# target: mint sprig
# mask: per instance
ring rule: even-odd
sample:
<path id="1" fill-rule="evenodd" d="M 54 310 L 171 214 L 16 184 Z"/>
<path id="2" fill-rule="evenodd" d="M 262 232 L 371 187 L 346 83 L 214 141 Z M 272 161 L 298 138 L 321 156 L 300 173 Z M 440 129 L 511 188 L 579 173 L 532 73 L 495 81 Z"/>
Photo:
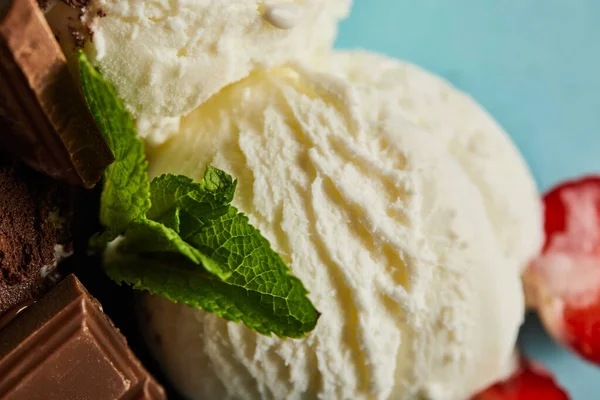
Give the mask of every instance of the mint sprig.
<path id="1" fill-rule="evenodd" d="M 157 177 L 151 182 L 151 199 L 152 205 L 148 213 L 150 219 L 161 222 L 177 231 L 185 239 L 190 237 L 213 219 L 217 218 L 227 213 L 233 199 L 237 184 L 229 175 L 213 167 L 208 166 L 203 179 L 199 184 L 186 176 L 168 174 Z"/>
<path id="2" fill-rule="evenodd" d="M 143 218 L 150 207 L 149 184 L 146 161 L 143 144 L 137 137 L 132 118 L 118 97 L 113 87 L 105 82 L 99 72 L 95 70 L 87 60 L 84 54 L 80 51 L 79 55 L 80 75 L 84 94 L 94 118 L 114 154 L 115 160 L 106 170 L 104 176 L 104 185 L 101 199 L 100 222 L 111 231 L 104 236 L 109 240 L 125 230 L 128 225 L 135 220 Z"/>
<path id="3" fill-rule="evenodd" d="M 137 136 L 132 119 L 113 89 L 80 51 L 78 58 L 83 91 L 91 111 L 113 152 L 116 160 L 105 172 L 101 201 L 100 220 L 105 229 L 92 240 L 95 246 L 105 248 L 108 242 L 120 236 L 118 243 L 111 246 L 105 259 L 106 272 L 115 282 L 163 296 L 173 301 L 204 309 L 232 321 L 241 322 L 263 334 L 275 334 L 282 337 L 301 337 L 315 328 L 319 314 L 308 298 L 308 293 L 300 280 L 291 275 L 288 267 L 256 228 L 232 204 L 237 183 L 224 171 L 208 166 L 200 183 L 181 175 L 166 174 L 149 182 L 143 144 Z"/>
<path id="4" fill-rule="evenodd" d="M 224 282 L 198 268 L 190 268 L 184 263 L 174 264 L 155 259 L 147 259 L 137 256 L 128 258 L 120 254 L 108 255 L 106 270 L 110 277 L 118 283 L 126 283 L 137 289 L 160 295 L 174 302 L 181 302 L 193 307 L 203 309 L 231 321 L 242 322 L 259 333 L 267 335 L 274 331 L 280 337 L 300 338 L 315 327 L 316 317 L 311 308 L 290 305 L 289 300 L 303 296 L 303 293 L 287 293 L 287 299 L 283 297 L 277 298 L 267 308 L 265 296 L 258 292 Z M 291 315 L 290 308 L 297 310 L 301 314 Z"/>

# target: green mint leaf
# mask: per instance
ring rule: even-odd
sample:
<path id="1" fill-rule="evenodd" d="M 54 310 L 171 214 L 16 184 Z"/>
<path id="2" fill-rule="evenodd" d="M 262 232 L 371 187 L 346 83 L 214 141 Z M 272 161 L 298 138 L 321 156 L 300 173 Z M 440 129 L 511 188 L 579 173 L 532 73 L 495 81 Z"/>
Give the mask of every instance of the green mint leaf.
<path id="1" fill-rule="evenodd" d="M 84 95 L 92 114 L 109 145 L 115 157 L 115 162 L 107 168 L 104 177 L 104 186 L 101 199 L 100 220 L 103 225 L 116 233 L 122 233 L 131 222 L 143 218 L 150 207 L 149 184 L 146 161 L 142 141 L 138 139 L 132 118 L 118 97 L 113 87 L 105 81 L 101 75 L 89 62 L 84 53 L 80 51 L 78 57 L 80 74 Z"/>
<path id="2" fill-rule="evenodd" d="M 173 215 L 179 215 L 181 231 L 179 236 L 195 250 L 201 266 L 195 269 L 201 276 L 202 280 L 195 275 L 189 279 L 204 290 L 196 292 L 171 291 L 167 287 L 155 292 L 192 306 L 200 306 L 225 318 L 243 322 L 257 330 L 266 329 L 251 316 L 259 314 L 252 307 L 272 310 L 275 316 L 282 316 L 297 329 L 314 328 L 319 314 L 308 298 L 306 290 L 300 280 L 292 276 L 287 266 L 257 229 L 252 226 L 247 217 L 230 204 L 236 184 L 231 177 L 222 171 L 209 167 L 203 180 L 197 184 L 187 177 L 175 175 L 164 175 L 155 179 L 151 184 L 152 206 L 148 216 L 161 221 L 169 221 Z M 121 246 L 121 253 L 142 253 L 144 248 L 155 248 L 161 252 L 182 252 L 180 247 L 170 248 L 155 243 L 149 244 L 147 237 L 140 237 L 138 231 L 135 238 L 128 231 Z M 229 314 L 229 309 L 247 310 L 237 304 L 227 304 L 227 309 L 219 310 L 217 304 L 226 304 L 223 295 L 244 294 L 244 300 L 252 313 L 247 315 Z M 281 336 L 290 336 L 289 326 L 278 321 L 270 321 L 269 330 Z M 160 279 L 181 281 L 181 270 L 173 271 L 175 278 L 163 274 Z M 122 281 L 140 285 L 130 276 L 121 275 Z M 293 337 L 301 335 L 307 331 L 302 330 L 294 332 Z M 205 288 L 209 276 L 211 291 Z M 132 249 L 130 240 L 137 240 L 136 245 Z M 146 282 L 146 289 L 152 291 L 150 283 Z M 180 263 L 174 263 L 185 271 L 191 268 L 183 268 Z M 186 254 L 188 260 L 196 262 L 194 258 Z"/>
<path id="3" fill-rule="evenodd" d="M 204 256 L 192 246 L 181 239 L 176 231 L 158 222 L 146 219 L 133 222 L 124 235 L 121 247 L 123 252 L 133 254 L 168 253 L 177 253 L 184 256 L 195 264 L 200 264 Z"/>
<path id="4" fill-rule="evenodd" d="M 166 225 L 175 230 L 185 239 L 194 234 L 211 219 L 216 218 L 226 213 L 233 198 L 237 183 L 229 175 L 224 172 L 209 166 L 202 181 L 199 184 L 184 176 L 168 174 L 157 177 L 151 182 L 151 208 L 148 213 L 148 218 Z"/>
<path id="5" fill-rule="evenodd" d="M 155 259 L 145 259 L 138 257 L 113 256 L 107 257 L 106 266 L 107 274 L 119 284 L 128 284 L 137 289 L 160 295 L 172 301 L 183 303 L 196 308 L 200 308 L 234 322 L 241 322 L 258 332 L 267 335 L 274 333 L 281 337 L 300 338 L 315 328 L 319 315 L 310 302 L 297 300 L 304 298 L 305 293 L 301 285 L 295 285 L 293 290 L 280 296 L 258 291 L 247 290 L 243 287 L 222 282 L 197 266 L 162 262 Z M 295 309 L 293 313 L 289 309 Z"/>
<path id="6" fill-rule="evenodd" d="M 198 233 L 186 240 L 205 256 L 204 265 L 210 271 L 218 271 L 217 275 L 221 276 L 229 283 L 241 286 L 249 290 L 281 294 L 287 291 L 292 291 L 294 285 L 300 283 L 289 275 L 289 269 L 278 254 L 272 249 L 268 240 L 264 238 L 258 230 L 251 225 L 247 217 L 231 206 L 226 214 L 216 219 L 210 220 Z"/>
<path id="7" fill-rule="evenodd" d="M 200 183 L 201 187 L 213 196 L 215 202 L 221 202 L 224 204 L 230 204 L 233 200 L 237 184 L 230 175 L 223 171 L 209 165 L 206 169 L 203 179 Z"/>
<path id="8" fill-rule="evenodd" d="M 100 214 L 100 219 L 106 231 L 95 236 L 89 244 L 100 250 L 120 236 L 107 250 L 105 260 L 106 272 L 116 282 L 130 285 L 194 307 L 199 307 L 233 321 L 241 322 L 263 334 L 273 333 L 283 337 L 301 337 L 316 326 L 319 314 L 307 297 L 307 291 L 299 280 L 290 274 L 289 269 L 267 241 L 231 203 L 238 183 L 225 172 L 209 166 L 201 183 L 180 175 L 164 175 L 149 182 L 143 144 L 137 137 L 131 116 L 117 96 L 113 87 L 107 83 L 80 51 L 79 64 L 83 91 L 91 111 L 112 150 L 116 160 L 105 172 Z"/>
<path id="9" fill-rule="evenodd" d="M 227 214 L 212 222 L 187 241 L 196 248 L 214 263 L 219 265 L 231 275 L 224 281 L 229 285 L 244 289 L 247 293 L 253 293 L 260 297 L 260 301 L 272 309 L 274 314 L 306 323 L 312 322 L 302 327 L 313 329 L 319 315 L 307 296 L 307 291 L 300 280 L 291 275 L 288 267 L 277 253 L 272 249 L 268 240 L 263 237 L 258 230 L 251 225 L 247 217 L 232 206 Z"/>
<path id="10" fill-rule="evenodd" d="M 91 251 L 99 253 L 103 251 L 110 242 L 117 238 L 119 234 L 109 229 L 102 232 L 94 234 L 90 239 L 88 244 Z"/>

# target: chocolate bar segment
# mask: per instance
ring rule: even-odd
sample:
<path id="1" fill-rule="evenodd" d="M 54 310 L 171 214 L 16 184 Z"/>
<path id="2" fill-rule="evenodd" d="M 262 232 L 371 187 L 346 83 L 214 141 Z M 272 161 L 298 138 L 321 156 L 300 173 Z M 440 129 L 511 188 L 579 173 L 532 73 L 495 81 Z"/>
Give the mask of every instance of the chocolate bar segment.
<path id="1" fill-rule="evenodd" d="M 7 400 L 27 399 L 31 400 L 102 399 L 165 399 L 164 390 L 141 365 L 129 349 L 125 340 L 101 310 L 99 303 L 93 299 L 74 276 L 70 275 L 43 298 L 24 311 L 0 332 L 0 398 Z"/>
<path id="2" fill-rule="evenodd" d="M 55 178 L 59 178 L 71 183 L 91 187 L 100 179 L 104 170 L 114 159 L 109 147 L 99 131 L 68 69 L 66 60 L 35 0 L 13 0 L 9 6 L 0 12 L 0 146 L 23 159 L 31 166 Z"/>

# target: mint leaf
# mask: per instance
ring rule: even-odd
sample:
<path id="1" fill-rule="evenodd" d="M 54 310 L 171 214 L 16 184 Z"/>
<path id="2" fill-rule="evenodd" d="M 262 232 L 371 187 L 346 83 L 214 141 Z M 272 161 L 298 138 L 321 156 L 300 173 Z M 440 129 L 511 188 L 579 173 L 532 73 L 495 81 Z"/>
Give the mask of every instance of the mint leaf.
<path id="1" fill-rule="evenodd" d="M 269 242 L 250 223 L 247 217 L 232 206 L 225 215 L 217 219 L 211 220 L 196 234 L 187 240 L 191 244 L 201 253 L 205 256 L 204 264 L 220 271 L 227 278 L 226 282 L 241 286 L 249 290 L 267 291 L 280 294 L 287 291 L 292 291 L 293 287 L 297 282 L 288 275 L 289 269 L 278 254 L 271 247 Z"/>
<path id="2" fill-rule="evenodd" d="M 228 174 L 215 168 L 208 166 L 203 179 L 200 183 L 193 182 L 189 177 L 169 174 L 160 176 L 154 179 L 151 184 L 151 201 L 152 205 L 148 213 L 148 218 L 166 225 L 175 230 L 185 239 L 194 234 L 211 219 L 216 218 L 226 213 L 233 197 L 237 183 Z"/>
<path id="3" fill-rule="evenodd" d="M 113 87 L 105 81 L 101 75 L 89 62 L 83 52 L 79 51 L 78 58 L 80 74 L 84 94 L 89 107 L 100 129 L 108 143 L 115 157 L 115 162 L 107 168 L 104 178 L 104 186 L 101 199 L 100 220 L 102 224 L 113 232 L 105 238 L 114 237 L 125 230 L 131 222 L 143 218 L 150 207 L 149 184 L 146 161 L 142 142 L 138 139 L 131 116 L 117 96 Z"/>
<path id="4" fill-rule="evenodd" d="M 228 204 L 230 204 L 233 200 L 237 184 L 230 175 L 223 171 L 209 165 L 206 169 L 203 179 L 200 184 L 203 189 L 212 194 L 215 202 L 222 202 Z"/>
<path id="5" fill-rule="evenodd" d="M 152 208 L 148 216 L 164 220 L 163 216 L 179 215 L 188 226 L 184 229 L 182 221 L 180 235 L 199 252 L 201 263 L 207 271 L 221 279 L 226 284 L 244 291 L 248 295 L 259 296 L 261 304 L 270 308 L 281 315 L 300 319 L 301 315 L 312 315 L 316 318 L 318 314 L 306 296 L 307 292 L 300 280 L 290 275 L 288 267 L 256 228 L 251 225 L 247 217 L 230 204 L 236 184 L 230 176 L 222 171 L 209 166 L 201 183 L 195 183 L 188 178 L 174 175 L 164 175 L 152 181 Z M 189 304 L 200 299 L 187 299 L 185 296 L 179 300 Z M 283 334 L 280 329 L 275 334 Z M 274 329 L 282 328 L 275 325 Z"/>
<path id="6" fill-rule="evenodd" d="M 118 250 L 121 255 L 137 262 L 109 266 L 109 275 L 113 279 L 194 307 L 199 307 L 233 321 L 239 321 L 264 334 L 274 333 L 284 337 L 299 337 L 314 328 L 319 315 L 307 296 L 307 292 L 300 280 L 291 275 L 287 266 L 257 229 L 252 226 L 247 217 L 230 204 L 234 194 L 236 183 L 227 173 L 208 166 L 203 180 L 197 184 L 187 177 L 176 175 L 164 175 L 157 178 L 151 184 L 152 205 L 147 217 L 155 219 L 135 223 L 125 234 Z M 176 259 L 174 252 L 184 255 L 187 259 Z M 136 254 L 143 258 L 129 258 Z M 154 253 L 151 259 L 148 253 Z"/>
<path id="7" fill-rule="evenodd" d="M 122 251 L 128 253 L 137 253 L 141 254 L 158 253 L 178 253 L 184 256 L 195 264 L 200 264 L 203 257 L 201 253 L 192 246 L 181 239 L 177 232 L 170 228 L 160 223 L 150 220 L 145 219 L 132 223 L 123 236 Z"/>
<path id="8" fill-rule="evenodd" d="M 263 293 L 259 291 L 247 290 L 243 287 L 220 281 L 198 267 L 181 264 L 167 263 L 148 258 L 113 256 L 106 261 L 106 270 L 109 277 L 118 283 L 127 283 L 138 289 L 162 296 L 172 301 L 183 303 L 196 308 L 200 308 L 235 322 L 241 322 L 260 333 L 267 335 L 274 333 L 281 337 L 302 338 L 305 332 L 311 331 L 315 328 L 319 315 L 309 301 L 297 301 L 305 296 L 300 284 L 294 286 L 294 290 L 286 293 Z M 295 312 L 289 312 L 292 308 Z"/>
<path id="9" fill-rule="evenodd" d="M 155 178 L 151 185 L 151 194 L 152 206 L 148 214 L 148 218 L 161 223 L 177 232 L 182 240 L 186 240 L 216 219 L 225 214 L 229 211 L 231 201 L 235 190 L 236 184 L 228 174 L 209 166 L 205 173 L 204 179 L 200 183 L 196 183 L 186 176 L 168 174 Z M 206 270 L 222 279 L 228 278 L 230 274 L 229 270 L 202 253 L 198 251 L 199 255 L 197 262 L 201 262 Z"/>
<path id="10" fill-rule="evenodd" d="M 121 236 L 106 252 L 105 266 L 107 274 L 118 283 L 124 283 L 194 307 L 199 307 L 233 321 L 241 322 L 264 334 L 274 333 L 283 337 L 301 337 L 315 327 L 319 314 L 308 298 L 306 290 L 300 281 L 289 273 L 289 269 L 263 236 L 249 222 L 248 218 L 231 205 L 237 184 L 226 172 L 209 166 L 201 182 L 195 182 L 186 176 L 168 174 L 155 179 L 149 184 L 146 161 L 142 142 L 137 138 L 132 119 L 113 89 L 91 65 L 80 51 L 79 62 L 83 90 L 90 109 L 112 150 L 116 160 L 105 172 L 101 201 L 100 220 L 106 230 L 94 236 L 90 242 L 91 246 L 101 250 L 110 242 Z"/>
<path id="11" fill-rule="evenodd" d="M 102 232 L 99 232 L 93 235 L 90 239 L 88 245 L 90 250 L 97 253 L 102 252 L 106 248 L 107 244 L 116 239 L 119 235 L 118 233 L 109 229 Z"/>

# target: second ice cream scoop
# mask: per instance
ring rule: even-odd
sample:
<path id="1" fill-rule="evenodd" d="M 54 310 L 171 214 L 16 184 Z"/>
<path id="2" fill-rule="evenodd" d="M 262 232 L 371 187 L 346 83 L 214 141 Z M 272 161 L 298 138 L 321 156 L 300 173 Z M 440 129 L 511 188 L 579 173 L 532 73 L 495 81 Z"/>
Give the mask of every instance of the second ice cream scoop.
<path id="1" fill-rule="evenodd" d="M 543 244 L 544 236 L 541 200 L 533 177 L 526 163 L 509 136 L 487 112 L 471 98 L 442 79 L 410 63 L 363 51 L 349 52 L 333 52 L 322 65 L 321 69 L 352 81 L 369 101 L 381 102 L 382 106 L 376 112 L 388 115 L 400 115 L 429 133 L 445 146 L 479 190 L 500 246 L 506 257 L 516 261 L 516 266 L 522 271 L 539 252 Z"/>
<path id="2" fill-rule="evenodd" d="M 256 73 L 217 94 L 183 120 L 180 133 L 149 154 L 151 176 L 171 171 L 199 178 L 209 163 L 239 178 L 235 206 L 246 213 L 310 291 L 310 298 L 322 315 L 315 331 L 303 340 L 287 340 L 262 336 L 243 326 L 225 321 L 218 317 L 158 298 L 149 297 L 144 305 L 150 315 L 147 331 L 157 356 L 173 382 L 190 398 L 285 398 L 394 399 L 422 397 L 436 399 L 464 399 L 510 373 L 514 345 L 524 309 L 519 270 L 502 253 L 478 187 L 439 139 L 395 113 L 384 113 L 387 99 L 365 96 L 361 89 L 347 80 L 310 72 L 299 66 Z"/>

